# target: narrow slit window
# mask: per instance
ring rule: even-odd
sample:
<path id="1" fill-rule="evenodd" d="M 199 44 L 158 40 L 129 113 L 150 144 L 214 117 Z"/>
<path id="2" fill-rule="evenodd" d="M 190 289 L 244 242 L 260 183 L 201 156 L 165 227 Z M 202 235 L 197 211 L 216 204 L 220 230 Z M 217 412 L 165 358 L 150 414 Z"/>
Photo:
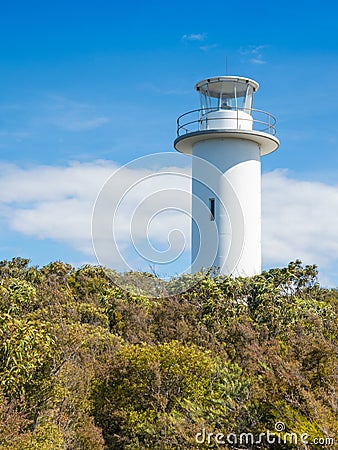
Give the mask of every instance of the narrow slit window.
<path id="1" fill-rule="evenodd" d="M 213 221 L 215 220 L 215 198 L 209 198 L 209 202 L 210 216 L 210 220 Z"/>

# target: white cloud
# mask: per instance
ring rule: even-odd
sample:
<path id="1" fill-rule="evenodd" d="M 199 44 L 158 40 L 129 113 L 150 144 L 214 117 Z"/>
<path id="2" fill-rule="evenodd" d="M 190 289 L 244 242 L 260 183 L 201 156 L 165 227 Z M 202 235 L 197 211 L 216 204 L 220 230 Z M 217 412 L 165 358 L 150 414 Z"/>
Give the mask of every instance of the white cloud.
<path id="1" fill-rule="evenodd" d="M 41 239 L 48 238 L 68 244 L 72 247 L 86 254 L 91 254 L 90 221 L 93 205 L 97 194 L 104 182 L 117 167 L 113 163 L 99 161 L 93 164 L 75 163 L 67 167 L 38 166 L 27 169 L 23 169 L 13 165 L 1 165 L 2 178 L 0 180 L 0 203 L 2 212 L 12 229 L 27 236 L 31 236 Z"/>
<path id="2" fill-rule="evenodd" d="M 206 33 L 198 33 L 194 34 L 186 34 L 182 36 L 182 41 L 191 42 L 195 42 L 200 44 L 206 41 L 208 37 Z M 215 43 L 210 44 L 206 43 L 204 44 L 199 46 L 199 49 L 203 51 L 203 52 L 207 52 L 219 46 Z"/>
<path id="3" fill-rule="evenodd" d="M 200 49 L 205 52 L 207 52 L 217 47 L 219 45 L 215 44 L 209 44 L 211 45 L 206 45 L 200 46 Z"/>
<path id="4" fill-rule="evenodd" d="M 253 65 L 254 64 L 261 65 L 266 64 L 266 61 L 262 59 L 259 57 L 256 58 L 251 58 L 250 61 Z"/>
<path id="5" fill-rule="evenodd" d="M 316 263 L 324 268 L 338 260 L 338 186 L 333 186 L 322 183 L 297 180 L 289 177 L 286 171 L 277 170 L 264 175 L 262 183 L 263 195 L 263 252 L 265 262 L 269 265 L 285 264 L 289 261 L 298 258 L 309 263 Z"/>
<path id="6" fill-rule="evenodd" d="M 0 167 L 2 175 L 0 182 L 0 219 L 6 221 L 11 229 L 21 234 L 41 239 L 49 238 L 67 244 L 71 247 L 82 252 L 85 258 L 93 256 L 91 237 L 91 216 L 96 197 L 111 174 L 116 172 L 119 166 L 107 161 L 98 161 L 91 163 L 75 163 L 66 167 L 38 166 L 24 169 L 13 165 L 4 165 Z M 298 180 L 288 175 L 287 171 L 276 170 L 263 175 L 263 259 L 266 266 L 281 266 L 298 258 L 308 264 L 317 263 L 324 273 L 332 273 L 334 265 L 338 262 L 338 187 L 322 183 Z M 190 219 L 184 214 L 175 211 L 155 213 L 170 204 L 185 211 L 189 210 L 189 195 L 184 195 L 190 191 L 189 170 L 172 167 L 164 170 L 183 174 L 183 176 L 161 176 L 162 172 L 145 169 L 129 169 L 119 178 L 115 176 L 106 191 L 103 217 L 110 217 L 113 207 L 121 200 L 119 216 L 116 222 L 116 233 L 119 246 L 126 255 L 129 251 L 131 219 L 136 210 L 133 237 L 140 248 L 144 248 L 144 236 L 147 231 L 153 244 L 163 251 L 167 248 L 171 230 L 179 229 L 188 240 Z M 170 241 L 175 251 L 182 243 L 178 234 Z M 121 195 L 127 185 L 133 186 L 122 199 Z"/>
<path id="7" fill-rule="evenodd" d="M 246 57 L 248 58 L 250 63 L 257 65 L 267 64 L 266 63 L 266 61 L 263 56 L 263 52 L 262 51 L 267 47 L 264 45 L 259 45 L 257 46 L 251 45 L 247 47 L 241 47 L 239 51 L 241 55 Z"/>
<path id="8" fill-rule="evenodd" d="M 118 166 L 108 161 L 97 161 L 93 163 L 73 163 L 67 167 L 42 165 L 28 168 L 21 168 L 13 164 L 1 164 L 0 168 L 2 175 L 0 179 L 0 199 L 1 203 L 10 204 L 14 205 L 18 202 L 21 204 L 36 204 L 45 201 L 63 200 L 69 198 L 95 199 L 96 194 L 108 176 L 118 168 Z"/>
<path id="9" fill-rule="evenodd" d="M 109 161 L 98 161 L 91 163 L 75 163 L 67 167 L 38 166 L 33 168 L 23 169 L 13 165 L 2 165 L 0 168 L 3 175 L 0 182 L 0 218 L 6 221 L 11 229 L 24 235 L 42 239 L 46 238 L 65 243 L 87 256 L 93 257 L 91 229 L 92 214 L 96 199 L 102 188 L 103 208 L 99 211 L 103 225 L 103 234 L 97 237 L 99 250 L 104 253 L 109 250 L 109 264 L 120 263 L 118 251 L 129 251 L 130 241 L 130 224 L 134 215 L 132 235 L 136 246 L 143 249 L 146 233 L 154 247 L 163 250 L 171 245 L 173 252 L 182 243 L 181 239 L 172 239 L 171 231 L 183 226 L 182 234 L 187 236 L 187 249 L 189 248 L 190 220 L 177 210 L 161 211 L 166 205 L 185 210 L 189 209 L 190 195 L 183 196 L 184 192 L 189 192 L 190 181 L 188 169 L 165 168 L 164 172 L 141 169 L 117 171 L 118 167 Z M 114 230 L 118 248 L 113 250 L 111 225 L 115 208 L 117 208 L 116 223 Z M 99 254 L 104 260 L 106 254 Z M 176 176 L 178 172 L 186 176 Z M 103 235 L 104 241 L 100 247 Z"/>
<path id="10" fill-rule="evenodd" d="M 197 41 L 201 42 L 206 40 L 207 38 L 207 34 L 205 33 L 193 33 L 191 34 L 186 34 L 182 36 L 182 40 L 191 41 Z"/>

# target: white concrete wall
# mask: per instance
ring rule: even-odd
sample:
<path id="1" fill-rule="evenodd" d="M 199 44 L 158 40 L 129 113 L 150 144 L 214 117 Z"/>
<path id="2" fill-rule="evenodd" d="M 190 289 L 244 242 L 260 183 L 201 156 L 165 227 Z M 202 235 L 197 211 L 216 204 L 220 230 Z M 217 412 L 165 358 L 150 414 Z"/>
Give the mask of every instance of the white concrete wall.
<path id="1" fill-rule="evenodd" d="M 193 154 L 192 169 L 192 214 L 193 218 L 192 233 L 192 272 L 199 271 L 202 267 L 206 268 L 213 266 L 220 268 L 220 273 L 237 276 L 250 276 L 261 272 L 261 167 L 259 145 L 249 140 L 233 138 L 213 139 L 208 138 L 193 145 Z M 215 221 L 210 221 L 209 198 L 215 198 Z M 219 170 L 209 170 L 204 161 L 208 161 Z"/>
<path id="2" fill-rule="evenodd" d="M 253 126 L 253 119 L 251 115 L 243 111 L 239 110 L 229 110 L 221 109 L 216 111 L 210 112 L 204 116 L 201 121 L 201 130 L 224 129 L 233 129 L 252 130 Z"/>

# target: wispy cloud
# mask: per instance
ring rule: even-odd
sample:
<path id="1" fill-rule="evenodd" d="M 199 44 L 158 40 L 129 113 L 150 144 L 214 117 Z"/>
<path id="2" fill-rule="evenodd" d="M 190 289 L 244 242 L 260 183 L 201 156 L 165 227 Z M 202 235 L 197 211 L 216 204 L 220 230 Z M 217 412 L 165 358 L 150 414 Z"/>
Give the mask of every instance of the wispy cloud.
<path id="1" fill-rule="evenodd" d="M 85 131 L 97 128 L 111 121 L 108 117 L 101 116 L 103 117 L 96 117 L 88 119 L 76 117 L 67 117 L 71 120 L 69 120 L 65 117 L 61 117 L 52 119 L 51 122 L 55 125 L 66 130 L 71 131 L 77 132 L 81 131 Z"/>
<path id="2" fill-rule="evenodd" d="M 163 88 L 156 85 L 152 83 L 143 83 L 140 87 L 145 90 L 147 91 L 151 91 L 158 94 L 163 95 L 184 95 L 189 94 L 191 93 L 191 89 L 185 89 L 173 88 L 167 87 L 169 88 Z"/>
<path id="3" fill-rule="evenodd" d="M 33 133 L 28 131 L 8 131 L 4 130 L 6 131 L 0 131 L 0 137 L 18 139 L 16 140 L 21 140 L 32 136 Z"/>
<path id="4" fill-rule="evenodd" d="M 207 34 L 205 33 L 193 33 L 191 34 L 185 34 L 182 36 L 182 40 L 189 41 L 197 41 L 201 42 L 206 40 L 207 38 Z"/>
<path id="5" fill-rule="evenodd" d="M 266 61 L 262 59 L 258 58 L 251 58 L 250 61 L 253 64 L 261 65 L 266 64 Z"/>
<path id="6" fill-rule="evenodd" d="M 261 65 L 266 64 L 267 61 L 264 59 L 262 50 L 266 48 L 266 45 L 259 45 L 257 46 L 251 45 L 247 47 L 241 47 L 240 50 L 240 54 L 247 57 L 248 58 L 250 63 L 257 65 Z"/>
<path id="7" fill-rule="evenodd" d="M 44 118 L 40 118 L 39 120 L 65 130 L 76 132 L 85 131 L 95 129 L 111 121 L 107 116 L 97 115 L 93 107 L 87 104 L 69 99 L 63 96 L 55 95 L 49 95 L 41 107 L 44 109 Z"/>
<path id="8" fill-rule="evenodd" d="M 199 49 L 204 52 L 207 52 L 219 46 L 215 43 L 207 43 L 208 37 L 209 36 L 205 33 L 194 33 L 192 34 L 186 34 L 182 36 L 182 41 L 194 43 L 199 45 Z"/>
<path id="9" fill-rule="evenodd" d="M 16 141 L 20 142 L 41 133 L 42 128 L 52 127 L 56 129 L 56 131 L 63 130 L 71 132 L 83 132 L 92 130 L 103 126 L 111 121 L 110 117 L 102 114 L 102 111 L 98 111 L 96 106 L 83 102 L 73 100 L 62 95 L 48 94 L 39 95 L 34 98 L 34 101 L 24 102 L 22 104 L 4 105 L 0 106 L 0 119 L 1 125 L 0 136 L 8 141 Z M 13 115 L 18 112 L 21 114 Z"/>
<path id="10" fill-rule="evenodd" d="M 200 49 L 205 52 L 207 52 L 217 47 L 219 45 L 215 44 L 209 44 L 211 45 L 206 45 L 200 46 Z"/>

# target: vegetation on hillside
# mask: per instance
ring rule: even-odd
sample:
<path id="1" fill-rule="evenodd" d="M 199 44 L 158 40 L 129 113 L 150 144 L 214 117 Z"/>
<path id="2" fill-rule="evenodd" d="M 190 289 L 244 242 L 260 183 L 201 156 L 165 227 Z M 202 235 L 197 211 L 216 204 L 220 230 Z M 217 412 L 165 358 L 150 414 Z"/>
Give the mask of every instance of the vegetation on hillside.
<path id="1" fill-rule="evenodd" d="M 109 272 L 100 267 L 86 266 L 78 269 L 57 261 L 41 268 L 31 267 L 26 259 L 16 258 L 0 262 L 0 450 L 200 449 L 205 448 L 240 449 L 309 449 L 338 448 L 338 443 L 327 439 L 338 437 L 338 319 L 338 290 L 319 287 L 316 266 L 303 266 L 297 261 L 282 269 L 273 269 L 251 278 L 232 278 L 200 273 L 196 284 L 184 293 L 151 299 L 143 295 L 128 292 L 115 285 Z M 270 440 L 279 427 L 279 442 Z M 261 435 L 261 444 L 254 440 Z M 298 436 L 297 443 L 291 432 Z"/>

